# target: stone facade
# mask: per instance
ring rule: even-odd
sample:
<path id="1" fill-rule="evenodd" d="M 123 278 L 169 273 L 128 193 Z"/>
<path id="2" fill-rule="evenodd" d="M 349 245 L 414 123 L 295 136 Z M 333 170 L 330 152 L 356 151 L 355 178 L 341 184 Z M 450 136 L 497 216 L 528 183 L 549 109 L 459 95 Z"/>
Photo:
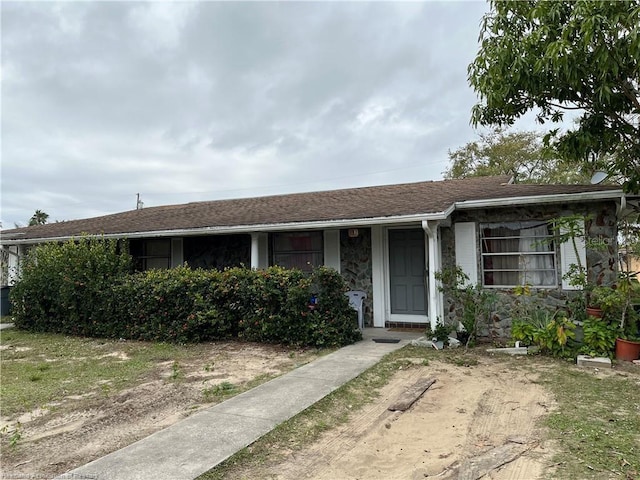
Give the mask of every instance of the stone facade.
<path id="1" fill-rule="evenodd" d="M 582 205 L 569 212 L 566 205 L 538 206 L 498 209 L 484 209 L 454 212 L 452 228 L 441 228 L 443 268 L 455 266 L 455 241 L 454 228 L 455 222 L 474 222 L 481 223 L 538 220 L 550 220 L 556 217 L 575 213 L 585 216 L 586 252 L 588 282 L 599 285 L 609 285 L 616 281 L 618 253 L 616 240 L 617 231 L 616 206 L 614 202 L 582 203 Z M 557 288 L 531 289 L 531 295 L 526 297 L 517 295 L 512 289 L 492 289 L 497 295 L 495 308 L 488 323 L 479 327 L 479 336 L 492 339 L 503 339 L 510 338 L 513 312 L 524 302 L 529 302 L 546 311 L 553 312 L 564 309 L 571 316 L 571 305 L 567 302 L 582 293 L 562 290 L 562 272 L 558 265 Z M 445 321 L 456 326 L 461 310 L 445 292 L 444 301 Z M 481 264 L 480 246 L 477 241 L 478 272 L 481 272 Z M 557 259 L 560 264 L 560 245 L 555 245 Z"/>
<path id="2" fill-rule="evenodd" d="M 341 267 L 341 273 L 351 290 L 358 290 L 366 292 L 367 297 L 364 301 L 364 322 L 365 326 L 371 326 L 373 317 L 373 306 L 372 299 L 373 295 L 372 280 L 372 254 L 371 229 L 367 228 L 358 228 L 358 237 L 348 237 L 348 230 L 341 230 L 340 235 Z"/>
<path id="3" fill-rule="evenodd" d="M 238 234 L 236 235 L 198 236 L 184 238 L 183 243 L 184 261 L 192 268 L 215 269 L 221 270 L 228 267 L 238 267 L 242 265 L 251 266 L 251 237 L 247 235 Z"/>
<path id="4" fill-rule="evenodd" d="M 587 246 L 587 258 L 588 278 L 589 282 L 598 285 L 610 285 L 616 282 L 617 278 L 618 257 L 617 240 L 617 221 L 615 204 L 611 202 L 607 204 L 600 204 L 599 208 L 591 210 L 591 216 L 586 220 Z"/>

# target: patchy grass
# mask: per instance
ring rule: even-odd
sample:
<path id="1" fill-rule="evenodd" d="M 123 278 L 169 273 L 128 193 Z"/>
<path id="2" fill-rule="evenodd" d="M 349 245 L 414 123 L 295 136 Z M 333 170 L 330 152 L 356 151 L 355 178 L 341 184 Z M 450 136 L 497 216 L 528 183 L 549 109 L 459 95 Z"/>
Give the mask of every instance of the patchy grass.
<path id="1" fill-rule="evenodd" d="M 203 396 L 205 401 L 209 402 L 213 400 L 221 400 L 227 397 L 235 395 L 238 391 L 237 387 L 233 384 L 229 382 L 223 382 L 219 384 L 212 387 L 207 388 L 203 390 Z"/>
<path id="2" fill-rule="evenodd" d="M 637 454 L 640 448 L 640 374 L 621 375 L 607 372 L 607 377 L 596 376 L 589 371 L 583 371 L 565 361 L 542 357 L 513 358 L 505 355 L 503 364 L 515 375 L 526 375 L 544 370 L 546 374 L 540 376 L 539 383 L 552 391 L 558 401 L 558 409 L 550 414 L 545 421 L 549 438 L 556 439 L 559 451 L 548 474 L 564 480 L 618 478 L 630 480 L 640 478 L 640 458 Z M 251 472 L 267 462 L 278 462 L 278 452 L 294 452 L 318 440 L 322 433 L 347 422 L 353 413 L 376 398 L 381 387 L 388 383 L 395 372 L 400 369 L 424 365 L 435 359 L 459 366 L 478 366 L 478 357 L 486 355 L 483 349 L 437 351 L 409 346 L 388 355 L 379 363 L 306 410 L 280 425 L 271 432 L 200 477 L 199 480 L 219 480 L 227 478 L 251 478 Z"/>
<path id="3" fill-rule="evenodd" d="M 527 375 L 531 372 L 544 372 L 536 381 L 555 394 L 558 406 L 545 420 L 549 437 L 556 440 L 559 452 L 548 474 L 564 480 L 615 478 L 626 479 L 640 478 L 640 382 L 637 369 L 625 373 L 601 372 L 595 376 L 591 370 L 581 370 L 566 362 L 542 357 L 514 358 L 504 356 L 504 365 L 514 375 Z M 50 334 L 35 334 L 11 329 L 0 332 L 0 401 L 3 417 L 24 412 L 61 400 L 70 395 L 81 395 L 101 388 L 105 389 L 105 395 L 132 386 L 151 372 L 159 362 L 172 362 L 170 380 L 181 381 L 188 360 L 201 356 L 207 345 L 191 345 L 183 346 L 126 341 L 99 340 Z M 268 459 L 275 462 L 278 452 L 295 451 L 318 440 L 322 433 L 347 422 L 354 412 L 377 398 L 379 391 L 399 369 L 420 367 L 435 359 L 461 366 L 477 366 L 479 357 L 486 354 L 481 349 L 436 351 L 417 347 L 406 347 L 388 355 L 379 363 L 323 399 L 201 477 L 201 479 L 250 478 L 251 469 L 261 465 Z M 263 375 L 243 385 L 223 383 L 202 394 L 210 399 L 222 400 L 271 379 L 274 375 Z M 2 433 L 17 443 L 21 433 L 19 428 Z M 216 370 L 216 363 L 210 362 L 201 368 L 206 371 Z"/>
<path id="4" fill-rule="evenodd" d="M 378 397 L 380 389 L 389 382 L 391 378 L 398 370 L 415 367 L 429 361 L 430 358 L 438 358 L 437 352 L 419 347 L 407 346 L 384 357 L 382 361 L 372 367 L 350 382 L 339 388 L 326 397 L 289 420 L 284 422 L 248 447 L 240 451 L 213 469 L 197 478 L 201 480 L 220 480 L 228 478 L 252 478 L 248 473 L 253 468 L 261 465 L 268 459 L 273 462 L 279 451 L 297 450 L 318 440 L 323 432 L 346 423 L 352 414 Z M 447 355 L 456 356 L 456 352 L 450 351 Z"/>
<path id="5" fill-rule="evenodd" d="M 171 362 L 168 380 L 174 382 L 182 382 L 185 376 L 185 365 L 210 353 L 211 345 L 206 343 L 182 345 L 158 343 L 85 338 L 46 333 L 32 333 L 9 328 L 0 332 L 0 359 L 2 366 L 0 373 L 0 402 L 4 418 L 56 403 L 70 396 L 82 395 L 96 390 L 107 396 L 134 385 L 156 371 L 158 363 Z M 219 400 L 234 395 L 265 382 L 277 375 L 259 375 L 250 381 L 214 395 Z M 300 359 L 303 364 L 316 357 L 330 351 L 310 351 L 301 355 Z M 214 361 L 204 367 L 206 372 L 214 369 Z M 217 355 L 222 363 L 228 353 L 223 352 Z"/>
<path id="6" fill-rule="evenodd" d="M 49 405 L 55 405 L 70 396 L 80 396 L 94 391 L 106 397 L 133 386 L 158 373 L 158 363 L 170 362 L 170 371 L 167 380 L 173 382 L 183 382 L 189 365 L 212 355 L 211 343 L 179 345 L 174 344 L 87 338 L 45 333 L 34 333 L 13 329 L 0 330 L 0 401 L 2 417 L 9 417 Z M 261 374 L 248 381 L 218 393 L 211 400 L 221 400 L 242 392 L 274 378 L 278 374 Z M 333 351 L 328 349 L 301 351 L 294 350 L 289 353 L 290 359 L 299 356 L 299 362 L 284 368 L 285 371 Z M 206 373 L 215 370 L 215 362 L 223 364 L 230 353 L 225 351 L 215 352 L 215 360 L 213 358 L 202 368 Z"/>
<path id="7" fill-rule="evenodd" d="M 26 411 L 58 401 L 67 396 L 83 394 L 96 388 L 98 381 L 108 385 L 110 390 L 116 391 L 131 385 L 142 375 L 152 370 L 158 362 L 178 359 L 197 354 L 199 345 L 183 346 L 126 341 L 101 340 L 52 334 L 30 333 L 13 329 L 1 331 L 0 339 L 2 368 L 0 372 L 0 401 L 2 405 L 2 415 L 7 416 Z"/>
<path id="8" fill-rule="evenodd" d="M 550 429 L 552 437 L 556 439 L 563 452 L 556 457 L 557 467 L 555 478 L 566 480 L 580 480 L 610 478 L 633 479 L 640 478 L 640 393 L 640 375 L 616 375 L 596 376 L 589 370 L 581 371 L 558 364 L 553 374 L 545 376 L 541 383 L 552 390 L 556 397 L 559 405 L 558 410 L 551 413 L 545 422 Z"/>

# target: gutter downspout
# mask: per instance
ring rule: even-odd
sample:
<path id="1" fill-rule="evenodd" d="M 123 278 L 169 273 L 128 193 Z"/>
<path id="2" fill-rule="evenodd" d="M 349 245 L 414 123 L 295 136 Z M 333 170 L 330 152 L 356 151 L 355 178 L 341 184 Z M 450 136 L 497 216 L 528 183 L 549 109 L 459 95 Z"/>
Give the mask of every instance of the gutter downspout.
<path id="1" fill-rule="evenodd" d="M 620 198 L 620 203 L 617 207 L 616 215 L 618 220 L 621 220 L 625 212 L 627 204 L 626 199 L 626 197 L 623 193 Z"/>
<path id="2" fill-rule="evenodd" d="M 438 288 L 439 284 L 435 277 L 435 273 L 441 270 L 441 252 L 439 234 L 439 220 L 422 220 L 422 227 L 428 238 L 428 262 L 426 266 L 427 272 L 427 283 L 426 287 L 428 292 L 428 314 L 432 331 L 435 330 L 438 323 L 438 319 L 443 320 L 443 305 L 442 294 Z"/>

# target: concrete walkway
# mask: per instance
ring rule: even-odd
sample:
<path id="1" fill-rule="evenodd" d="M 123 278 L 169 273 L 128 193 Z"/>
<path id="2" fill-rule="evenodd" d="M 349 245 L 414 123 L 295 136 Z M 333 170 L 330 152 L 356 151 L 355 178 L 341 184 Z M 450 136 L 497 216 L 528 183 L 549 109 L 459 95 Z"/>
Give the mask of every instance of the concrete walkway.
<path id="1" fill-rule="evenodd" d="M 384 329 L 365 329 L 363 341 L 340 349 L 255 388 L 195 414 L 182 421 L 124 448 L 58 477 L 59 479 L 86 478 L 101 480 L 191 480 L 209 470 L 270 431 L 279 424 L 294 416 L 377 363 L 385 355 L 407 344 L 411 339 L 420 337 L 422 333 L 391 332 Z M 400 338 L 400 343 L 376 343 L 371 339 Z"/>

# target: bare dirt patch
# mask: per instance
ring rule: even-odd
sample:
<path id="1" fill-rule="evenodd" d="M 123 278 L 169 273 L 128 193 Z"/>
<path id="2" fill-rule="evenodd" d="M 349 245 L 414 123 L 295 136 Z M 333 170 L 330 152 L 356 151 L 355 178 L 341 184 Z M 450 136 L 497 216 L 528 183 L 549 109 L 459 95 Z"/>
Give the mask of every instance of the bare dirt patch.
<path id="1" fill-rule="evenodd" d="M 399 371 L 381 391 L 380 396 L 357 413 L 347 424 L 325 433 L 319 441 L 301 451 L 284 453 L 284 460 L 245 473 L 247 478 L 308 479 L 377 479 L 480 478 L 466 475 L 470 468 L 469 460 L 477 459 L 487 452 L 490 457 L 500 450 L 516 450 L 515 459 L 481 477 L 499 480 L 530 480 L 546 478 L 554 449 L 544 439 L 537 421 L 555 406 L 551 395 L 536 382 L 537 374 L 515 374 L 503 360 L 480 356 L 478 365 L 462 366 L 436 361 Z M 436 378 L 436 383 L 405 412 L 393 412 L 386 409 L 408 388 L 422 378 Z"/>
<path id="2" fill-rule="evenodd" d="M 275 346 L 231 342 L 210 345 L 200 357 L 179 362 L 171 361 L 159 363 L 152 373 L 146 376 L 135 386 L 122 391 L 111 392 L 108 382 L 96 382 L 95 389 L 82 395 L 69 396 L 54 404 L 46 405 L 31 412 L 23 412 L 11 418 L 2 417 L 0 427 L 6 432 L 18 432 L 17 445 L 13 448 L 4 443 L 2 450 L 3 475 L 38 475 L 44 478 L 61 474 L 132 443 L 176 422 L 201 409 L 223 400 L 225 394 L 236 393 L 257 381 L 265 381 L 318 357 L 315 350 L 293 350 Z M 108 354 L 124 361 L 127 357 L 124 351 Z"/>
<path id="3" fill-rule="evenodd" d="M 539 420 L 557 407 L 552 396 L 539 382 L 540 376 L 558 371 L 541 362 L 531 362 L 527 359 L 472 355 L 470 363 L 464 358 L 405 358 L 377 398 L 352 414 L 348 422 L 324 433 L 317 442 L 303 448 L 275 447 L 259 465 L 240 466 L 224 478 L 305 479 L 447 479 L 540 480 L 549 477 L 554 466 L 552 458 L 557 449 L 546 437 Z M 93 391 L 4 420 L 10 425 L 19 420 L 21 437 L 15 449 L 2 448 L 3 474 L 53 476 L 70 470 L 142 438 L 224 398 L 207 392 L 227 392 L 226 387 L 247 388 L 255 377 L 269 378 L 315 358 L 316 351 L 293 351 L 274 346 L 234 343 L 213 344 L 196 359 L 162 362 L 135 387 L 111 393 L 108 385 L 99 381 Z M 437 380 L 406 412 L 392 412 L 388 410 L 408 388 L 426 377 Z M 496 467 L 482 467 L 483 462 L 500 456 L 508 460 Z M 621 373 L 595 369 L 592 375 L 605 377 Z"/>

